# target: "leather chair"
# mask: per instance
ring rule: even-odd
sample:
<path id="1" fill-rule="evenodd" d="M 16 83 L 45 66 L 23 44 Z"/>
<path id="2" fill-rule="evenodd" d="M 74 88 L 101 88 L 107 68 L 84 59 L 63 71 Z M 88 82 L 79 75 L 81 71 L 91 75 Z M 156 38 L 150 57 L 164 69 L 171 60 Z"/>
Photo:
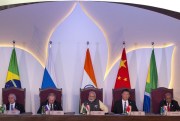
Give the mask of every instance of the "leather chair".
<path id="1" fill-rule="evenodd" d="M 62 88 L 60 89 L 55 88 L 57 89 L 54 88 L 47 88 L 45 89 L 39 89 L 40 93 L 39 94 L 40 100 L 40 104 L 46 101 L 47 101 L 47 96 L 48 98 L 49 93 L 54 93 L 56 96 L 56 101 L 62 105 Z"/>
<path id="2" fill-rule="evenodd" d="M 7 104 L 8 102 L 8 95 L 12 93 L 15 94 L 17 99 L 16 98 L 16 102 L 24 106 L 25 109 L 25 101 L 26 95 L 25 97 L 26 93 L 26 89 L 24 88 L 25 89 L 20 88 L 12 87 L 10 88 L 2 88 L 2 102 L 3 104 Z"/>
<path id="3" fill-rule="evenodd" d="M 152 113 L 158 114 L 160 111 L 159 107 L 160 109 L 160 102 L 165 98 L 165 94 L 169 92 L 170 93 L 172 94 L 172 98 L 173 96 L 173 89 L 168 89 L 164 87 L 160 87 L 156 89 L 153 89 L 151 92 L 151 99 L 152 109 Z"/>
<path id="4" fill-rule="evenodd" d="M 90 91 L 94 91 L 96 94 L 96 98 L 103 102 L 103 91 L 102 87 L 101 89 L 90 87 L 88 88 L 80 89 L 80 107 L 84 101 L 88 100 L 89 93 Z"/>
<path id="5" fill-rule="evenodd" d="M 115 110 L 114 109 L 114 106 L 115 102 L 122 99 L 121 92 L 122 94 L 122 91 L 126 88 L 120 88 L 118 89 L 112 89 L 112 104 L 111 111 Z M 128 99 L 135 101 L 135 89 L 129 89 L 130 93 L 130 98 Z"/>

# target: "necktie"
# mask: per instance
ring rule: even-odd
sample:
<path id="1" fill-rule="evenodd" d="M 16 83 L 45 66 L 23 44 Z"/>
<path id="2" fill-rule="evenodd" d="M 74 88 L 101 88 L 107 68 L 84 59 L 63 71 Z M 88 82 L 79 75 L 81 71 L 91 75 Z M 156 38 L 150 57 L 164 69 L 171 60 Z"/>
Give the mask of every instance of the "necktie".
<path id="1" fill-rule="evenodd" d="M 124 113 L 126 113 L 126 100 L 124 103 Z"/>
<path id="2" fill-rule="evenodd" d="M 53 104 L 51 104 L 51 107 L 50 109 L 52 112 L 53 108 Z"/>
<path id="3" fill-rule="evenodd" d="M 10 104 L 10 110 L 13 110 L 13 106 L 14 105 Z"/>
<path id="4" fill-rule="evenodd" d="M 168 102 L 167 106 L 168 104 L 167 109 L 169 112 L 170 110 L 170 104 Z"/>

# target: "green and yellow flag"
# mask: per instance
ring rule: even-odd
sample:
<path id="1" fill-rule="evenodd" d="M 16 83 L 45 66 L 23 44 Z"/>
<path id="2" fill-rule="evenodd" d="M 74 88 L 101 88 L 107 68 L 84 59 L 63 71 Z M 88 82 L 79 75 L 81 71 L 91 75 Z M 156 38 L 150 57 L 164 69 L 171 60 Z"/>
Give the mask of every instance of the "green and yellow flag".
<path id="1" fill-rule="evenodd" d="M 152 89 L 156 89 L 158 86 L 158 74 L 156 64 L 156 62 L 154 50 L 153 48 L 151 55 L 150 63 L 149 67 L 148 72 L 146 83 L 144 98 L 144 102 L 143 109 L 146 113 L 149 113 L 151 110 L 151 98 L 150 94 L 151 96 L 151 91 Z"/>
<path id="2" fill-rule="evenodd" d="M 15 87 L 20 88 L 21 88 L 20 76 L 19 75 L 18 65 L 17 61 L 15 47 L 12 51 L 12 52 L 9 65 L 8 70 L 7 76 L 6 79 L 5 88 Z"/>

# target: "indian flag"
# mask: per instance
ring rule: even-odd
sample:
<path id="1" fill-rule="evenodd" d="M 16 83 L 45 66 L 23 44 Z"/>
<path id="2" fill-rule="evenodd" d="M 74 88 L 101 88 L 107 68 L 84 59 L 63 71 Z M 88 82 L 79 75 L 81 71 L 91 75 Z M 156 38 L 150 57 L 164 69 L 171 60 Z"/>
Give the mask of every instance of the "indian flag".
<path id="1" fill-rule="evenodd" d="M 144 102 L 143 109 L 146 113 L 149 113 L 151 110 L 151 98 L 150 94 L 151 96 L 151 91 L 152 89 L 156 89 L 157 88 L 158 80 L 158 75 L 157 71 L 156 62 L 154 51 L 154 50 L 153 48 L 151 55 L 150 63 L 149 67 L 148 72 L 146 83 L 144 98 Z"/>
<path id="2" fill-rule="evenodd" d="M 6 79 L 5 88 L 15 87 L 20 88 L 21 88 L 20 76 L 19 75 L 18 65 L 17 61 L 15 48 L 13 48 L 11 56 L 9 65 L 8 70 L 8 71 Z"/>
<path id="3" fill-rule="evenodd" d="M 95 76 L 93 67 L 92 63 L 89 49 L 87 49 L 86 54 L 85 62 L 84 67 L 84 72 L 83 77 L 82 84 L 81 88 L 85 88 L 90 86 L 91 87 L 92 86 L 97 88 L 97 84 Z"/>

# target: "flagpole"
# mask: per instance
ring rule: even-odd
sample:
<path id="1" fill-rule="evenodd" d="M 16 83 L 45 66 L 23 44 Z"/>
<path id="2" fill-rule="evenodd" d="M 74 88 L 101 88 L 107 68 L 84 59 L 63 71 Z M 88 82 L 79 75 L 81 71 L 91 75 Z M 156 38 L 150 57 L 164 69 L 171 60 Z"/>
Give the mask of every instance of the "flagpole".
<path id="1" fill-rule="evenodd" d="M 49 41 L 49 46 L 51 49 L 52 45 L 52 41 Z"/>
<path id="2" fill-rule="evenodd" d="M 123 48 L 125 48 L 125 41 L 123 41 Z"/>
<path id="3" fill-rule="evenodd" d="M 86 45 L 87 43 L 87 47 L 89 45 L 89 41 L 87 41 Z"/>
<path id="4" fill-rule="evenodd" d="M 89 49 L 89 43 L 90 45 L 89 41 L 86 42 L 87 46 L 87 49 Z"/>
<path id="5" fill-rule="evenodd" d="M 154 42 L 151 42 L 152 46 L 153 50 L 154 48 Z"/>
<path id="6" fill-rule="evenodd" d="M 11 41 L 13 42 L 13 48 L 15 48 L 15 42 L 16 44 L 15 40 Z"/>

